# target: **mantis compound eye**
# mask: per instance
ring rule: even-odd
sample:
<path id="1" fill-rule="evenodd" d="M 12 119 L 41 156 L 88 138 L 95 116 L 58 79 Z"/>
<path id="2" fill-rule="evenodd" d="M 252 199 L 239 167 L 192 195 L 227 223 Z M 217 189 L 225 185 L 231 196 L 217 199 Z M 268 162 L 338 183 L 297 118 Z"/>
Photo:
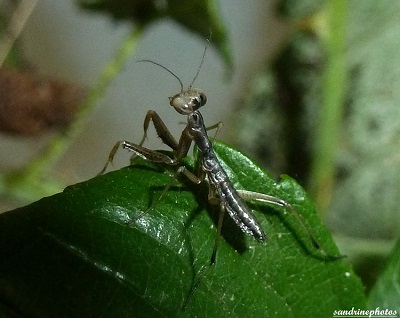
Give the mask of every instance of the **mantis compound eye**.
<path id="1" fill-rule="evenodd" d="M 200 103 L 199 107 L 204 106 L 206 104 L 207 100 L 207 97 L 201 90 L 199 94 Z"/>
<path id="2" fill-rule="evenodd" d="M 197 110 L 207 102 L 207 98 L 203 91 L 194 88 L 190 88 L 169 98 L 170 104 L 179 113 L 184 115 L 188 115 L 193 112 Z"/>

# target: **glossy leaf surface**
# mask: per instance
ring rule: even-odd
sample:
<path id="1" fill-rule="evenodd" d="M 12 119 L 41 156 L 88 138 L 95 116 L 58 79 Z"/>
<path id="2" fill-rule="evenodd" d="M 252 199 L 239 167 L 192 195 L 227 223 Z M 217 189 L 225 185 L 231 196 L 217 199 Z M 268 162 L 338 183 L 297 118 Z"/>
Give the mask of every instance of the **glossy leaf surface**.
<path id="1" fill-rule="evenodd" d="M 215 224 L 219 211 L 218 207 L 211 207 L 207 201 L 208 188 L 206 183 L 200 186 L 187 183 L 183 177 L 177 181 L 162 167 L 142 162 L 66 188 L 64 192 L 41 200 L 23 208 L 8 212 L 0 216 L 0 311 L 6 315 L 8 309 L 22 317 L 112 317 L 266 317 L 330 317 L 334 309 L 363 308 L 365 304 L 362 286 L 345 260 L 328 261 L 313 246 L 307 234 L 292 215 L 281 209 L 273 209 L 264 204 L 249 203 L 269 238 L 267 244 L 261 244 L 241 232 L 233 223 L 226 219 L 215 266 L 204 271 L 209 261 L 215 238 Z M 296 182 L 287 176 L 278 184 L 244 155 L 218 142 L 216 149 L 236 187 L 278 196 L 292 204 L 301 215 L 325 250 L 333 255 L 338 253 L 329 233 L 321 224 L 312 205 Z M 202 279 L 185 308 L 184 304 L 201 275 Z M 172 182 L 171 186 L 160 199 L 160 193 Z"/>

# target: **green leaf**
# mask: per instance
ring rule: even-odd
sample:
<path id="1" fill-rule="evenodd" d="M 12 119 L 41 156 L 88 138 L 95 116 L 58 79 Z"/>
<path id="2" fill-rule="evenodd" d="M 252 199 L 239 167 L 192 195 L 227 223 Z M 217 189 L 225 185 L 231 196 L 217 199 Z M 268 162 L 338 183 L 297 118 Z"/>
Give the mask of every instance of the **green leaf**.
<path id="1" fill-rule="evenodd" d="M 216 231 L 214 225 L 219 215 L 219 208 L 210 206 L 207 201 L 208 188 L 206 183 L 200 186 L 188 183 L 183 176 L 177 181 L 162 167 L 140 161 L 135 165 L 66 188 L 64 192 L 41 200 L 23 208 L 8 212 L 0 216 L 0 296 L 1 307 L 10 308 L 21 317 L 84 317 L 88 316 L 119 317 L 266 317 L 329 317 L 335 309 L 365 308 L 365 300 L 361 283 L 345 260 L 328 261 L 312 244 L 309 237 L 292 214 L 257 203 L 249 203 L 269 238 L 267 244 L 261 244 L 241 232 L 230 219 L 226 218 L 218 250 L 217 261 L 213 267 L 207 267 L 213 247 Z M 312 205 L 301 187 L 287 175 L 278 184 L 246 156 L 218 142 L 215 148 L 236 187 L 276 195 L 292 204 L 326 251 L 332 255 L 338 252 L 327 230 L 322 226 Z M 201 276 L 197 289 L 188 297 Z M 172 185 L 167 191 L 163 192 L 167 185 Z"/>
<path id="2" fill-rule="evenodd" d="M 369 294 L 368 304 L 370 309 L 374 309 L 378 307 L 381 309 L 397 310 L 398 314 L 400 311 L 399 301 L 400 297 L 400 289 L 399 291 L 400 279 L 399 275 L 400 269 L 400 239 L 395 247 L 391 256 L 388 260 L 388 264 Z"/>
<path id="3" fill-rule="evenodd" d="M 232 58 L 228 41 L 226 29 L 218 12 L 217 4 L 215 0 L 195 0 L 184 2 L 177 0 L 154 1 L 142 0 L 121 1 L 109 0 L 79 0 L 78 2 L 81 7 L 88 10 L 104 12 L 110 15 L 117 20 L 129 20 L 135 23 L 141 28 L 146 27 L 152 23 L 160 19 L 169 18 L 205 39 L 210 38 L 210 31 L 212 31 L 212 35 L 210 40 L 216 47 L 230 70 L 232 67 Z"/>

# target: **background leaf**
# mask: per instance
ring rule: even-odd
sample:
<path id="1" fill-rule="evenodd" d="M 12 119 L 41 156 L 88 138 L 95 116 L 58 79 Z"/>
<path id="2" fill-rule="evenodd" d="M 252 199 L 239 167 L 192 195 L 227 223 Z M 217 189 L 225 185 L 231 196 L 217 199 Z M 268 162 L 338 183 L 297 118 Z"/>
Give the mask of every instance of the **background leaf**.
<path id="1" fill-rule="evenodd" d="M 369 294 L 368 303 L 370 309 L 374 309 L 378 307 L 381 309 L 397 310 L 397 315 L 400 311 L 400 304 L 399 306 L 400 292 L 399 288 L 400 282 L 399 276 L 400 268 L 400 241 L 398 241 L 396 246 L 393 250 L 393 252 L 387 263 L 386 268 L 381 275 Z"/>
<path id="2" fill-rule="evenodd" d="M 317 12 L 329 1 L 325 0 L 305 0 L 301 1 L 297 0 L 282 0 L 278 2 L 278 8 L 280 13 L 287 18 L 294 19 L 298 18 L 302 18 L 308 16 Z"/>
<path id="3" fill-rule="evenodd" d="M 400 46 L 399 42 L 394 40 L 399 36 L 395 32 L 400 29 L 396 13 L 400 8 L 400 3 L 388 1 L 377 2 L 367 1 L 360 3 L 353 1 L 349 3 L 349 22 L 347 52 L 347 61 L 350 80 L 345 115 L 343 121 L 343 137 L 341 146 L 337 154 L 339 176 L 333 197 L 329 221 L 332 227 L 340 228 L 342 234 L 370 239 L 392 240 L 399 236 L 400 220 L 398 209 L 400 178 L 400 167 L 398 159 L 398 128 L 400 124 L 400 110 L 398 106 L 400 98 L 397 88 L 400 83 L 399 68 L 400 59 L 398 53 Z"/>
<path id="4" fill-rule="evenodd" d="M 212 32 L 210 41 L 214 44 L 223 58 L 229 69 L 233 68 L 231 52 L 228 42 L 227 35 L 224 25 L 219 15 L 217 5 L 215 0 L 193 0 L 189 2 L 184 2 L 177 0 L 156 1 L 138 0 L 125 1 L 99 0 L 94 1 L 80 0 L 78 2 L 81 7 L 85 9 L 107 13 L 117 20 L 129 20 L 135 23 L 140 27 L 146 27 L 157 20 L 165 18 L 169 18 L 205 39 L 210 39 L 210 32 Z"/>
<path id="5" fill-rule="evenodd" d="M 261 244 L 246 236 L 231 222 L 225 222 L 216 264 L 205 275 L 183 312 L 182 307 L 199 276 L 198 272 L 208 264 L 215 237 L 215 229 L 211 226 L 218 216 L 218 211 L 207 204 L 207 186 L 196 187 L 184 181 L 185 186 L 181 186 L 161 167 L 148 164 L 137 164 L 67 188 L 64 192 L 41 200 L 26 207 L 0 215 L 0 296 L 2 305 L 25 317 L 117 316 L 154 317 L 196 317 L 247 316 L 292 317 L 329 317 L 333 310 L 365 306 L 362 286 L 345 260 L 329 261 L 324 260 L 291 214 L 272 209 L 262 204 L 251 204 L 269 238 L 268 244 Z M 222 144 L 217 144 L 218 152 L 237 187 L 269 193 L 280 197 L 293 204 L 326 250 L 333 254 L 338 252 L 327 231 L 321 225 L 311 203 L 296 182 L 286 176 L 278 185 L 262 170 L 240 153 Z M 159 201 L 160 194 L 171 181 L 175 183 Z M 131 226 L 127 225 L 128 220 L 135 220 Z M 153 203 L 151 210 L 142 214 Z"/>
<path id="6" fill-rule="evenodd" d="M 329 228 L 344 243 L 340 247 L 343 253 L 349 255 L 357 266 L 356 271 L 362 277 L 367 289 L 371 288 L 391 248 L 400 235 L 400 216 L 398 204 L 400 198 L 399 131 L 400 122 L 399 91 L 396 87 L 400 85 L 399 31 L 398 15 L 400 3 L 388 0 L 378 1 L 308 1 L 284 0 L 279 3 L 285 17 L 293 19 L 293 30 L 285 45 L 271 65 L 267 65 L 251 85 L 246 107 L 240 106 L 239 140 L 244 150 L 274 172 L 284 171 L 295 176 L 301 184 L 306 184 L 308 191 L 317 202 Z M 329 178 L 322 177 L 327 170 L 332 171 Z M 331 8 L 338 3 L 343 12 Z M 344 33 L 340 39 L 336 38 L 339 33 Z"/>

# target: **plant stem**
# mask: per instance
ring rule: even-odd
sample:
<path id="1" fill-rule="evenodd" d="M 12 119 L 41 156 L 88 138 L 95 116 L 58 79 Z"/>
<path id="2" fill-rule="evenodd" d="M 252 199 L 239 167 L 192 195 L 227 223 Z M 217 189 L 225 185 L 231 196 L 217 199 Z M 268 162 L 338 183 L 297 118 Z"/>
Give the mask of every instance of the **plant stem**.
<path id="1" fill-rule="evenodd" d="M 0 42 L 0 67 L 2 66 L 14 44 L 17 39 L 22 31 L 26 23 L 37 4 L 38 0 L 23 0 L 17 5 L 15 10 L 8 24 L 6 32 L 4 32 L 3 38 Z"/>
<path id="2" fill-rule="evenodd" d="M 318 126 L 315 133 L 316 140 L 314 154 L 314 161 L 312 165 L 310 189 L 321 211 L 325 211 L 330 201 L 334 181 L 335 171 L 335 156 L 339 141 L 344 98 L 346 89 L 345 76 L 346 72 L 345 65 L 345 53 L 344 55 L 347 14 L 347 0 L 329 0 L 326 10 L 327 24 L 324 41 L 326 53 L 326 62 L 323 77 L 321 115 Z"/>
<path id="3" fill-rule="evenodd" d="M 7 176 L 10 187 L 14 188 L 13 190 L 18 191 L 18 187 L 11 185 L 24 185 L 31 184 L 33 187 L 39 185 L 45 192 L 50 189 L 40 181 L 46 176 L 53 165 L 58 161 L 75 139 L 82 131 L 92 110 L 103 95 L 113 79 L 117 76 L 119 72 L 136 47 L 143 28 L 135 27 L 130 33 L 116 53 L 113 58 L 104 69 L 99 79 L 96 84 L 88 93 L 77 114 L 73 123 L 71 123 L 67 130 L 54 137 L 42 152 L 39 157 L 21 171 L 13 173 Z M 61 189 L 53 189 L 57 191 Z M 46 193 L 48 195 L 53 193 Z"/>

